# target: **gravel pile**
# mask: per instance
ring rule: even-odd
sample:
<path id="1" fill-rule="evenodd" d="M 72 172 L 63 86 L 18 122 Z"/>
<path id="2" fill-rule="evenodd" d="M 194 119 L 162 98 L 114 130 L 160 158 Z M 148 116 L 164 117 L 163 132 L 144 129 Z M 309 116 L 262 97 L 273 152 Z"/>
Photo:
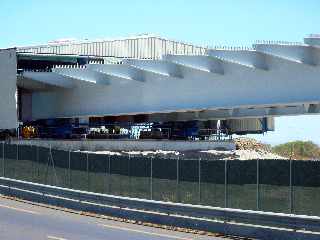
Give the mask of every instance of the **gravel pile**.
<path id="1" fill-rule="evenodd" d="M 215 156 L 222 156 L 222 154 L 225 156 L 224 159 L 231 159 L 229 160 L 236 159 L 242 160 L 261 159 L 287 159 L 283 157 L 276 154 L 272 153 L 270 147 L 267 145 L 260 142 L 255 139 L 249 138 L 242 137 L 234 139 L 234 141 L 236 145 L 236 150 L 234 151 L 216 151 L 214 150 L 204 151 Z"/>
<path id="2" fill-rule="evenodd" d="M 237 150 L 252 150 L 259 151 L 261 150 L 266 151 L 270 151 L 270 149 L 267 145 L 260 142 L 255 139 L 251 138 L 239 137 L 241 138 L 235 138 L 234 140 L 236 147 Z"/>

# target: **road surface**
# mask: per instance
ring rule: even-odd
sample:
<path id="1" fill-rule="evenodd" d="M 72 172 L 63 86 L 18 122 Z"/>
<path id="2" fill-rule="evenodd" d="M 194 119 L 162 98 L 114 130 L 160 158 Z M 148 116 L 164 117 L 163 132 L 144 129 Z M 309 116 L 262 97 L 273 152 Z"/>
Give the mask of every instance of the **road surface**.
<path id="1" fill-rule="evenodd" d="M 212 240 L 227 239 L 207 236 L 196 235 L 189 233 L 185 233 L 156 228 L 135 224 L 127 223 L 100 218 L 90 217 L 78 214 L 48 208 L 41 206 L 33 205 L 29 203 L 11 200 L 0 195 L 0 239 L 7 240 L 84 240 L 144 240 L 148 239 L 163 240 L 189 240 L 193 239 L 206 240 L 210 239 Z"/>

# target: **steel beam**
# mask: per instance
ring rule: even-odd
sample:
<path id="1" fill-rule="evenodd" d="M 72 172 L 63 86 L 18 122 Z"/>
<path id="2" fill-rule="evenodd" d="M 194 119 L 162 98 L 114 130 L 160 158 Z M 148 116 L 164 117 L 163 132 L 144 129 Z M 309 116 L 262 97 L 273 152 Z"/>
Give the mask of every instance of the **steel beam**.
<path id="1" fill-rule="evenodd" d="M 249 66 L 257 69 L 264 70 L 268 70 L 264 56 L 260 53 L 254 50 L 236 50 L 214 49 L 210 49 L 206 51 L 209 56 L 214 56 L 218 58 L 223 59 L 237 63 Z"/>
<path id="2" fill-rule="evenodd" d="M 168 77 L 179 78 L 183 78 L 183 75 L 181 71 L 181 66 L 172 62 L 167 61 L 163 60 L 143 60 L 131 59 L 127 59 L 122 62 L 125 64 L 127 64 L 143 70 L 157 74 L 163 75 Z"/>
<path id="3" fill-rule="evenodd" d="M 51 86 L 70 89 L 75 87 L 75 84 L 67 78 L 56 73 L 50 72 L 29 72 L 25 71 L 27 72 L 23 72 L 20 78 L 18 78 L 18 85 L 24 86 L 28 87 L 29 84 L 31 89 L 34 85 L 34 88 L 38 88 L 36 86 L 38 85 L 40 89 L 46 89 L 46 86 Z M 42 88 L 41 86 L 42 83 Z"/>
<path id="4" fill-rule="evenodd" d="M 88 70 L 89 70 L 101 73 L 112 78 L 113 77 L 119 78 L 124 80 L 128 80 L 141 81 L 141 82 L 145 81 L 145 79 L 144 72 L 141 70 L 136 68 L 129 65 L 121 64 L 89 64 L 87 65 L 86 65 Z"/>
<path id="5" fill-rule="evenodd" d="M 320 64 L 320 49 L 317 47 L 310 46 L 305 44 L 298 45 L 282 44 L 267 44 L 259 43 L 254 45 L 254 47 L 257 51 L 284 58 L 287 59 L 302 63 L 303 64 L 314 66 Z"/>
<path id="6" fill-rule="evenodd" d="M 222 65 L 222 61 L 218 59 L 210 58 L 209 56 L 189 55 L 165 55 L 163 59 L 180 65 L 181 65 L 185 67 L 190 68 L 196 71 L 200 71 L 222 75 L 224 74 L 223 68 Z"/>
<path id="7" fill-rule="evenodd" d="M 73 81 L 78 85 L 85 84 L 91 85 L 95 84 L 104 85 L 109 85 L 108 79 L 102 74 L 92 71 L 88 70 L 85 68 L 54 68 L 52 71 L 57 74 L 67 77 L 77 81 Z"/>

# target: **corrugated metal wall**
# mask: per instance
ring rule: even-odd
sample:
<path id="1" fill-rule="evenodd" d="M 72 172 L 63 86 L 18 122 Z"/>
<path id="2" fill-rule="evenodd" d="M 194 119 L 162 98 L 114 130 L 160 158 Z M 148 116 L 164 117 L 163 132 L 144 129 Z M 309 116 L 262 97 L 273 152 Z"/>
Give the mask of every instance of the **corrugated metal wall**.
<path id="1" fill-rule="evenodd" d="M 227 124 L 228 128 L 229 126 L 230 133 L 240 133 L 247 132 L 258 133 L 268 131 L 273 131 L 274 129 L 274 118 L 272 117 L 268 117 L 266 118 L 254 118 L 238 119 L 234 119 L 226 120 Z"/>
<path id="2" fill-rule="evenodd" d="M 74 43 L 70 44 L 48 45 L 18 48 L 18 52 L 28 52 L 38 54 L 38 53 L 59 54 L 67 54 L 88 55 L 95 56 L 114 57 L 127 58 L 150 59 L 159 59 L 162 55 L 167 54 L 203 55 L 205 52 L 205 48 L 192 45 L 180 42 L 154 37 L 136 37 L 138 38 L 125 39 L 121 40 L 103 41 L 96 42 Z"/>

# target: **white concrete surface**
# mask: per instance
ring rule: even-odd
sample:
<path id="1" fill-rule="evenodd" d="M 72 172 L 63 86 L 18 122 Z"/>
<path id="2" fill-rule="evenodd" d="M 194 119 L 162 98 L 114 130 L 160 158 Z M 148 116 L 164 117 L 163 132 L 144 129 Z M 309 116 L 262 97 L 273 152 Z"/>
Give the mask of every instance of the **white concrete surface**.
<path id="1" fill-rule="evenodd" d="M 226 141 L 215 142 L 217 141 L 178 141 L 158 140 L 160 141 L 152 140 L 78 140 L 13 140 L 12 143 L 15 144 L 28 145 L 32 145 L 46 147 L 51 147 L 55 149 L 70 150 L 75 151 L 79 150 L 88 151 L 100 151 L 104 150 L 117 151 L 132 151 L 137 150 L 141 151 L 154 150 L 176 151 L 199 150 L 211 150 L 213 149 L 234 150 L 236 145 L 232 142 Z"/>
<path id="2" fill-rule="evenodd" d="M 16 49 L 0 49 L 0 129 L 15 129 L 17 126 L 17 112 L 16 95 L 15 97 L 16 91 L 16 70 L 17 72 Z"/>

